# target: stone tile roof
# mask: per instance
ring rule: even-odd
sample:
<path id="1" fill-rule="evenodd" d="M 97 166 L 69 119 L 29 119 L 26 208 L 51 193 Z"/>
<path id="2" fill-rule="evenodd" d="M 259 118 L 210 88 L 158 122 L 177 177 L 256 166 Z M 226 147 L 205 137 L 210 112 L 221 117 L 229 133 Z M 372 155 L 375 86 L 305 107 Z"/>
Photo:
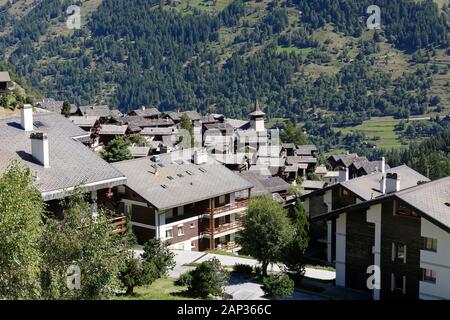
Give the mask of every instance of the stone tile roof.
<path id="1" fill-rule="evenodd" d="M 87 186 L 87 190 L 94 190 L 126 183 L 126 179 L 124 175 L 94 153 L 90 149 L 74 138 L 84 136 L 88 134 L 61 115 L 53 113 L 45 114 L 34 114 L 35 132 L 42 132 L 48 134 L 50 164 L 50 168 L 45 168 L 32 157 L 31 148 L 30 132 L 25 132 L 20 125 L 20 118 L 8 118 L 0 120 L 0 136 L 8 142 L 0 145 L 0 173 L 6 170 L 11 161 L 16 160 L 30 168 L 31 172 L 37 177 L 34 184 L 43 195 L 44 200 L 50 200 L 64 197 L 64 189 L 69 189 L 81 185 Z"/>

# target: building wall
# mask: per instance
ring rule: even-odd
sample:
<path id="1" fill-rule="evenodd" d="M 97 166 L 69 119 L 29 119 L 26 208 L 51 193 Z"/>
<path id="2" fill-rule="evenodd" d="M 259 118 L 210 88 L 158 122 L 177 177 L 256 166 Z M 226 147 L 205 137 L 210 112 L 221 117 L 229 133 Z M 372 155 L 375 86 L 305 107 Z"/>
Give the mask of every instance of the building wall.
<path id="1" fill-rule="evenodd" d="M 343 212 L 336 220 L 336 253 L 336 285 L 341 286 L 346 286 L 346 224 L 347 214 Z"/>
<path id="2" fill-rule="evenodd" d="M 437 239 L 437 251 L 435 252 L 421 250 L 420 255 L 420 267 L 433 270 L 436 272 L 436 284 L 420 281 L 420 293 L 419 295 L 420 299 L 450 299 L 450 233 L 447 232 L 423 218 L 421 218 L 421 236 L 430 238 Z"/>
<path id="3" fill-rule="evenodd" d="M 368 291 L 367 284 L 367 280 L 369 276 L 367 273 L 367 268 L 372 265 L 374 265 L 374 258 L 372 249 L 374 244 L 375 228 L 374 224 L 367 222 L 367 217 L 365 209 L 360 211 L 352 212 L 347 214 L 346 225 L 346 286 L 357 290 Z"/>
<path id="4" fill-rule="evenodd" d="M 420 218 L 406 217 L 394 215 L 394 201 L 390 201 L 382 204 L 381 230 L 381 299 L 419 299 L 419 282 L 421 277 L 420 264 L 420 251 L 422 246 Z M 398 243 L 407 244 L 406 257 L 406 264 L 402 261 L 392 261 L 392 243 Z M 406 293 L 391 290 L 392 278 L 392 274 L 406 277 Z"/>

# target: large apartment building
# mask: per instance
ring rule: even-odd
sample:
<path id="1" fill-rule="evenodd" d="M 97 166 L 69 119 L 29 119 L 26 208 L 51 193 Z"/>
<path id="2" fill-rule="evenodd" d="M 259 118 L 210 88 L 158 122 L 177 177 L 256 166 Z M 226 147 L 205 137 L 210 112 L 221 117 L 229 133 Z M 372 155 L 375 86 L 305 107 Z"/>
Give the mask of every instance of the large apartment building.
<path id="1" fill-rule="evenodd" d="M 450 177 L 423 183 L 405 188 L 401 188 L 402 183 L 409 177 L 396 173 L 388 173 L 380 179 L 378 188 L 386 192 L 365 201 L 348 205 L 317 216 L 312 219 L 336 220 L 335 236 L 336 285 L 372 292 L 373 299 L 450 299 Z M 379 281 L 371 282 L 374 286 L 368 287 L 368 279 L 372 271 L 368 272 L 369 265 L 379 267 Z"/>
<path id="2" fill-rule="evenodd" d="M 143 244 L 151 238 L 156 238 L 170 243 L 170 247 L 175 249 L 199 251 L 218 248 L 231 251 L 239 249 L 235 241 L 235 235 L 241 228 L 240 218 L 246 212 L 253 185 L 248 181 L 214 160 L 201 150 L 187 149 L 166 154 L 115 163 L 113 165 L 127 176 L 128 181 L 127 185 L 117 188 L 122 208 L 127 215 L 131 217 L 131 223 L 139 243 Z"/>

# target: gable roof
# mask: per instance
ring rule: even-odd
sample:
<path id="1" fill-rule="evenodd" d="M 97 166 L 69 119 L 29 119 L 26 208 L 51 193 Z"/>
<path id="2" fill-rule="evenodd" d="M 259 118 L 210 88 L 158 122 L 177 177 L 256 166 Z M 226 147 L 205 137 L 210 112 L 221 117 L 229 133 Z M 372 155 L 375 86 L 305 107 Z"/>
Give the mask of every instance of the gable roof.
<path id="1" fill-rule="evenodd" d="M 257 197 L 272 193 L 286 191 L 290 189 L 290 184 L 286 182 L 280 177 L 266 177 L 261 175 L 257 172 L 253 171 L 244 171 L 238 174 L 240 176 L 247 180 L 254 185 L 251 193 L 253 197 Z"/>
<path id="2" fill-rule="evenodd" d="M 163 210 L 205 200 L 222 195 L 247 189 L 252 188 L 253 185 L 214 160 L 208 156 L 208 161 L 206 164 L 196 165 L 192 162 L 191 157 L 193 153 L 192 148 L 187 150 L 175 151 L 167 154 L 159 155 L 159 162 L 153 162 L 151 157 L 119 162 L 113 164 L 115 167 L 126 175 L 128 180 L 128 186 L 152 205 L 159 210 Z M 157 174 L 155 174 L 155 165 L 157 169 Z"/>
<path id="3" fill-rule="evenodd" d="M 197 121 L 202 119 L 202 116 L 196 111 L 185 111 L 181 112 L 171 112 L 166 115 L 174 121 L 181 121 L 181 118 L 184 113 L 187 114 L 187 115 L 191 121 Z"/>
<path id="4" fill-rule="evenodd" d="M 111 187 L 125 183 L 126 179 L 124 175 L 98 156 L 75 138 L 90 135 L 78 127 L 61 115 L 53 113 L 44 114 L 34 114 L 35 132 L 42 132 L 48 135 L 50 163 L 50 168 L 45 168 L 32 157 L 31 147 L 30 132 L 25 132 L 21 127 L 19 118 L 8 118 L 0 120 L 0 136 L 9 142 L 0 145 L 0 173 L 5 171 L 12 160 L 16 160 L 30 168 L 31 172 L 38 177 L 34 183 L 46 201 L 60 198 L 65 195 L 64 189 L 70 190 L 76 186 L 83 185 L 89 190 L 94 190 Z"/>
<path id="5" fill-rule="evenodd" d="M 120 125 L 106 124 L 102 124 L 99 133 L 101 135 L 125 135 L 126 131 L 128 127 L 127 125 Z"/>
<path id="6" fill-rule="evenodd" d="M 141 108 L 139 109 L 133 110 L 134 113 L 139 116 L 144 117 L 149 117 L 158 116 L 162 113 L 156 108 L 144 108 L 146 109 Z"/>
<path id="7" fill-rule="evenodd" d="M 93 116 L 104 117 L 116 117 L 121 116 L 121 113 L 117 110 L 111 110 L 108 105 L 92 105 L 88 106 L 81 106 L 78 108 L 83 115 Z"/>

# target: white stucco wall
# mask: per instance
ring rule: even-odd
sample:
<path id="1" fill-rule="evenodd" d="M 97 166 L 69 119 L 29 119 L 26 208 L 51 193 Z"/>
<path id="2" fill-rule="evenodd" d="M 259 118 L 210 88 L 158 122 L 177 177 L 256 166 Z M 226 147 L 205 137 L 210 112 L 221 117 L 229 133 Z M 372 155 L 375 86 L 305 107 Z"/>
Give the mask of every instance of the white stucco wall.
<path id="1" fill-rule="evenodd" d="M 421 217 L 421 233 L 422 237 L 427 237 L 437 239 L 437 251 L 433 252 L 422 250 L 420 254 L 420 267 L 430 269 L 436 272 L 436 284 L 421 281 L 419 291 L 421 299 L 450 299 L 450 233 L 447 232 Z"/>

